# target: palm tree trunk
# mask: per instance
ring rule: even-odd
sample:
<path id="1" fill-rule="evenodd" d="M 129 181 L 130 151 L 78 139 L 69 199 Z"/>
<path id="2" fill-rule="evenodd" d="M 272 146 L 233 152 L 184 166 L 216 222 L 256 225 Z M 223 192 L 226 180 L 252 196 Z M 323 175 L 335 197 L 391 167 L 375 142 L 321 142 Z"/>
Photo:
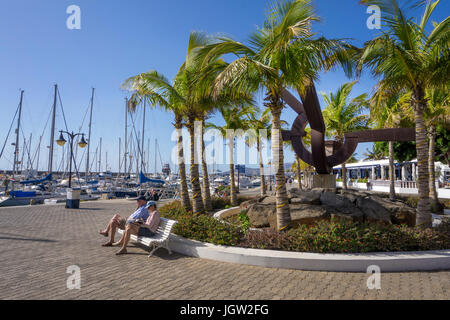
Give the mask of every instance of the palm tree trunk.
<path id="1" fill-rule="evenodd" d="M 437 211 L 439 203 L 438 200 L 438 196 L 436 188 L 435 177 L 435 165 L 434 161 L 435 157 L 435 145 L 436 133 L 436 129 L 434 125 L 431 125 L 429 129 L 429 153 L 428 157 L 429 165 L 429 180 L 430 196 L 432 203 L 433 208 Z"/>
<path id="2" fill-rule="evenodd" d="M 235 180 L 234 163 L 234 136 L 230 137 L 229 138 L 229 152 L 230 166 L 229 164 L 230 172 L 230 193 L 231 205 L 233 206 L 237 206 L 237 197 Z"/>
<path id="3" fill-rule="evenodd" d="M 181 179 L 180 186 L 180 197 L 182 204 L 187 211 L 189 211 L 192 209 L 189 197 L 186 177 L 186 173 L 184 156 L 183 143 L 182 128 L 181 123 L 177 123 L 176 126 L 177 134 L 178 138 L 177 141 L 178 159 L 180 179 Z"/>
<path id="4" fill-rule="evenodd" d="M 204 207 L 202 199 L 202 192 L 200 183 L 199 179 L 199 175 L 198 154 L 196 146 L 196 133 L 194 127 L 194 122 L 192 118 L 188 124 L 188 128 L 190 136 L 190 172 L 192 188 L 192 194 L 193 212 L 195 215 L 200 214 L 204 212 Z"/>
<path id="5" fill-rule="evenodd" d="M 345 162 L 341 165 L 342 169 L 342 173 L 343 185 L 343 189 L 346 190 L 348 189 L 347 182 L 347 173 L 346 164 Z"/>
<path id="6" fill-rule="evenodd" d="M 211 197 L 210 188 L 210 184 L 209 180 L 208 169 L 206 161 L 205 151 L 204 134 L 204 127 L 205 123 L 204 119 L 202 119 L 201 142 L 202 162 L 203 184 L 203 195 L 204 205 L 207 212 L 209 212 L 213 210 Z"/>
<path id="7" fill-rule="evenodd" d="M 299 190 L 302 190 L 301 172 L 300 162 L 300 159 L 297 155 L 296 157 L 296 167 L 297 171 L 298 185 Z"/>
<path id="8" fill-rule="evenodd" d="M 257 140 L 257 148 L 259 160 L 260 173 L 261 187 L 261 197 L 262 197 L 266 196 L 267 192 L 266 191 L 266 184 L 264 172 L 264 165 L 263 161 L 261 148 L 260 141 L 260 137 L 258 137 Z"/>
<path id="9" fill-rule="evenodd" d="M 277 229 L 281 231 L 289 227 L 291 223 L 290 209 L 289 205 L 285 180 L 285 178 L 283 144 L 281 133 L 281 123 L 280 118 L 283 105 L 280 100 L 272 96 L 270 100 L 274 103 L 271 107 L 272 119 L 272 144 L 273 166 L 275 167 L 276 187 L 276 202 L 277 224 Z"/>
<path id="10" fill-rule="evenodd" d="M 416 225 L 423 228 L 427 228 L 431 227 L 432 221 L 432 216 L 430 210 L 428 167 L 428 156 L 427 133 L 424 120 L 424 112 L 426 108 L 426 103 L 424 100 L 424 93 L 423 89 L 419 88 L 413 92 L 413 105 L 415 120 L 416 142 L 418 173 L 418 187 L 419 199 L 417 207 Z"/>
<path id="11" fill-rule="evenodd" d="M 396 199 L 395 190 L 395 182 L 394 163 L 394 143 L 393 141 L 389 141 L 389 168 L 390 188 L 390 194 L 389 196 L 390 200 L 394 200 Z"/>

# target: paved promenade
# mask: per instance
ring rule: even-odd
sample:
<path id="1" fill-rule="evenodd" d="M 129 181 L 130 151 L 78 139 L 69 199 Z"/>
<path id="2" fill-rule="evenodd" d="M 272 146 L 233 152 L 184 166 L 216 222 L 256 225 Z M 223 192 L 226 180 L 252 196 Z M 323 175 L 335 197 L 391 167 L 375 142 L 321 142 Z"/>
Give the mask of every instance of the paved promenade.
<path id="1" fill-rule="evenodd" d="M 104 248 L 100 246 L 106 239 L 97 233 L 109 220 L 112 215 L 118 213 L 127 217 L 133 210 L 135 203 L 124 200 L 83 202 L 80 210 L 68 210 L 61 206 L 40 206 L 9 208 L 0 208 L 0 299 L 245 299 L 450 299 L 450 272 L 394 273 L 381 275 L 381 290 L 368 290 L 366 284 L 368 274 L 349 273 L 311 272 L 294 270 L 272 269 L 218 262 L 188 257 L 177 254 L 170 255 L 162 248 L 150 260 L 144 248 L 131 245 L 128 255 L 114 256 L 115 248 Z M 67 268 L 73 265 L 79 266 L 81 273 L 81 289 L 69 290 L 66 285 L 68 277 Z"/>

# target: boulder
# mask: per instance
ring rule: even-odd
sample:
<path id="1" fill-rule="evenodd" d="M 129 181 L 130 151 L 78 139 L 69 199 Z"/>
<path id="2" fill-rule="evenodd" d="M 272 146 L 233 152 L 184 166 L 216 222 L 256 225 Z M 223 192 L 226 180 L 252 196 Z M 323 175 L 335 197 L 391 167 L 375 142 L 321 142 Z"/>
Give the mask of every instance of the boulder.
<path id="1" fill-rule="evenodd" d="M 292 194 L 296 197 L 292 197 L 291 202 L 293 204 L 304 204 L 319 205 L 321 204 L 320 197 L 321 199 L 321 194 L 322 193 L 317 190 L 312 190 L 308 191 L 300 191 L 296 193 Z"/>
<path id="2" fill-rule="evenodd" d="M 321 220 L 329 220 L 330 216 L 326 209 L 320 206 L 307 204 L 294 204 L 290 205 L 292 225 L 295 227 L 301 224 L 308 225 L 312 225 Z"/>
<path id="3" fill-rule="evenodd" d="M 257 203 L 250 206 L 247 211 L 247 214 L 249 218 L 251 226 L 255 228 L 260 228 L 269 227 L 270 225 L 269 221 L 269 217 L 276 217 L 276 205 L 270 205 Z"/>
<path id="4" fill-rule="evenodd" d="M 359 209 L 364 213 L 364 220 L 369 221 L 382 221 L 386 223 L 391 224 L 391 213 L 383 206 L 378 202 L 374 200 L 370 197 L 359 197 L 356 204 Z"/>
<path id="5" fill-rule="evenodd" d="M 386 198 L 382 198 L 378 196 L 371 196 L 371 199 L 381 205 L 390 212 L 391 220 L 392 223 L 397 225 L 404 224 L 408 225 L 410 227 L 414 227 L 416 224 L 416 210 L 403 202 L 398 200 L 392 201 Z"/>
<path id="6" fill-rule="evenodd" d="M 355 212 L 348 214 L 350 213 L 345 213 L 341 212 L 338 208 L 330 206 L 324 205 L 320 206 L 325 209 L 330 216 L 331 218 L 344 219 L 355 221 L 361 221 L 361 223 L 364 219 L 364 213 L 355 206 L 353 210 Z M 345 211 L 349 212 L 349 209 Z"/>
<path id="7" fill-rule="evenodd" d="M 241 212 L 243 211 L 247 212 L 249 208 L 250 207 L 254 204 L 258 203 L 259 201 L 259 199 L 255 199 L 248 200 L 240 204 L 240 208 Z"/>
<path id="8" fill-rule="evenodd" d="M 294 228 L 301 224 L 308 225 L 312 225 L 321 220 L 327 220 L 331 217 L 326 210 L 320 206 L 315 205 L 301 204 L 290 204 L 290 210 L 292 225 Z M 277 229 L 277 223 L 276 210 L 273 215 L 269 215 L 268 219 L 270 227 L 273 229 Z"/>
<path id="9" fill-rule="evenodd" d="M 348 215 L 355 219 L 359 219 L 363 217 L 364 213 L 351 201 L 345 197 L 341 195 L 337 195 L 336 193 L 332 192 L 323 192 L 320 198 L 322 205 L 326 206 L 337 212 L 333 213 Z"/>
<path id="10" fill-rule="evenodd" d="M 276 196 L 268 196 L 261 198 L 259 201 L 260 204 L 273 205 L 277 204 L 276 203 Z"/>

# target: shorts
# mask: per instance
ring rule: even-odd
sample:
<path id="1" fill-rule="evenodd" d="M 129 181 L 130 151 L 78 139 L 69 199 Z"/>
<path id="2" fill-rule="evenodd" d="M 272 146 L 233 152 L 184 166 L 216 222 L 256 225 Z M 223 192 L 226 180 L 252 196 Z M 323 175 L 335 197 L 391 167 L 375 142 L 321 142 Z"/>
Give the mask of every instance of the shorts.
<path id="1" fill-rule="evenodd" d="M 121 230 L 125 230 L 126 224 L 126 219 L 123 218 L 118 215 L 117 215 L 113 217 L 111 221 L 112 221 L 116 222 L 119 229 Z"/>
<path id="2" fill-rule="evenodd" d="M 156 234 L 152 232 L 152 231 L 145 227 L 140 227 L 138 231 L 138 236 L 141 237 L 152 237 Z"/>

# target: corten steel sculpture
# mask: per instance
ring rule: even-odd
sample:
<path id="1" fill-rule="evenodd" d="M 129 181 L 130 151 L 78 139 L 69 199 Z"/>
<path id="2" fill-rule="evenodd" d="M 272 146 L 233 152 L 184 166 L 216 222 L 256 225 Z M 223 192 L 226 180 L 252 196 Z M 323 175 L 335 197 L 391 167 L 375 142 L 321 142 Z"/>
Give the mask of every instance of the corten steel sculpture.
<path id="1" fill-rule="evenodd" d="M 415 132 L 414 128 L 400 128 L 362 131 L 347 133 L 344 136 L 344 143 L 341 144 L 336 141 L 325 141 L 325 135 L 326 129 L 317 94 L 313 84 L 306 89 L 304 96 L 300 95 L 303 104 L 285 89 L 281 97 L 298 115 L 290 131 L 284 130 L 282 133 L 284 141 L 291 141 L 293 146 L 294 150 L 301 160 L 315 168 L 317 173 L 329 175 L 332 171 L 333 167 L 341 164 L 348 160 L 356 150 L 358 143 L 363 142 L 396 141 L 415 141 Z M 306 135 L 305 129 L 309 122 L 311 129 L 311 152 L 306 149 L 302 138 Z"/>

